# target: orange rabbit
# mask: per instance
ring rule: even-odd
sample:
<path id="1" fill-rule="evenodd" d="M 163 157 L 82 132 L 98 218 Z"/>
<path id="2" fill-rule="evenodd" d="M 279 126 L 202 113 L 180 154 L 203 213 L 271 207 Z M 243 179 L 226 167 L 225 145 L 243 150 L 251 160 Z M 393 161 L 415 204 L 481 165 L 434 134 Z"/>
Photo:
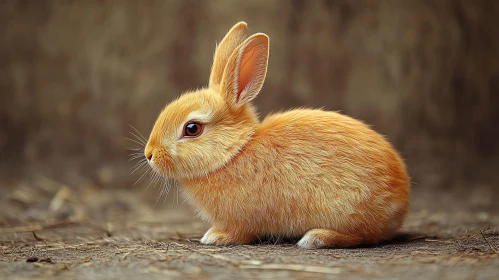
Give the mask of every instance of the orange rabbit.
<path id="1" fill-rule="evenodd" d="M 201 217 L 213 224 L 200 241 L 204 244 L 224 245 L 231 244 L 249 244 L 262 237 L 302 237 L 297 246 L 304 248 L 340 247 L 376 243 L 391 238 L 402 224 L 408 209 L 410 184 L 404 163 L 389 142 L 362 122 L 338 113 L 320 110 L 302 109 L 270 115 L 260 122 L 251 102 L 262 88 L 266 74 L 269 54 L 269 38 L 260 32 L 249 37 L 246 23 L 240 22 L 229 31 L 216 50 L 208 87 L 197 91 L 185 93 L 166 107 L 157 119 L 145 149 L 145 156 L 154 170 L 181 183 L 189 201 L 197 207 Z"/>

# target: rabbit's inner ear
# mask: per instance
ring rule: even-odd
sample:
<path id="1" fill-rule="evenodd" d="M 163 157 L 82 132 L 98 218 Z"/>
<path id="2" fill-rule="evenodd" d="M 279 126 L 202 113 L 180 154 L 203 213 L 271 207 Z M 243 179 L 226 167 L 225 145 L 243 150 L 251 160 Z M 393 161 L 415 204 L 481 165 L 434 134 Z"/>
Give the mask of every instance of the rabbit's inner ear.
<path id="1" fill-rule="evenodd" d="M 269 51 L 269 40 L 267 35 L 259 33 L 252 36 L 245 41 L 239 48 L 234 51 L 227 64 L 224 74 L 222 85 L 222 91 L 228 103 L 237 107 L 253 100 L 262 88 L 266 76 Z"/>
<path id="2" fill-rule="evenodd" d="M 239 22 L 231 28 L 216 49 L 209 82 L 209 87 L 213 89 L 218 89 L 219 86 L 223 77 L 223 73 L 229 58 L 236 48 L 246 39 L 248 35 L 248 30 L 246 22 Z"/>
<path id="3" fill-rule="evenodd" d="M 262 63 L 258 61 L 258 56 L 255 54 L 256 50 L 255 51 L 256 46 L 252 46 L 247 48 L 247 50 L 241 58 L 240 67 L 238 78 L 238 91 L 236 101 L 237 103 L 241 99 L 241 95 L 245 96 L 247 93 L 243 94 L 243 91 L 247 90 L 247 87 L 255 77 L 261 69 L 257 67 L 257 63 Z"/>

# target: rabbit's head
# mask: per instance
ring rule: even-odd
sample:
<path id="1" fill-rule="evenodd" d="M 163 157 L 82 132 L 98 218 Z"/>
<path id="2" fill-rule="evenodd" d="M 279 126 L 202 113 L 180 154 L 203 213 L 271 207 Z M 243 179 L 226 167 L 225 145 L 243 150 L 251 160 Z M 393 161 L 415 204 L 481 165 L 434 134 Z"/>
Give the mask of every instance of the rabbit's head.
<path id="1" fill-rule="evenodd" d="M 182 94 L 179 98 L 166 106 L 157 119 L 145 148 L 145 156 L 153 168 L 160 173 L 168 177 L 178 179 L 205 176 L 210 172 L 224 166 L 230 159 L 238 154 L 254 133 L 258 123 L 257 116 L 254 109 L 250 103 L 261 90 L 266 75 L 269 50 L 269 40 L 266 35 L 260 33 L 247 37 L 248 32 L 246 23 L 241 22 L 232 27 L 216 49 L 208 88 Z"/>

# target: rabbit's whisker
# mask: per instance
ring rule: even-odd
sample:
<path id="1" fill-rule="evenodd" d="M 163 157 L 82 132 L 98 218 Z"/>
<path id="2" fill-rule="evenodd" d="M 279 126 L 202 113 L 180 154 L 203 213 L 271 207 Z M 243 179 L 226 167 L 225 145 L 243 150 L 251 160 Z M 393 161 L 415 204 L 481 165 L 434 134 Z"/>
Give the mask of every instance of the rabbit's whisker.
<path id="1" fill-rule="evenodd" d="M 132 171 L 130 175 L 131 175 L 137 171 L 138 170 L 142 168 L 147 165 L 147 161 L 144 159 L 140 161 L 134 166 Z"/>
<path id="2" fill-rule="evenodd" d="M 131 124 L 127 124 L 134 130 L 135 130 L 135 132 L 141 137 L 137 137 L 140 138 L 146 142 L 147 142 L 146 136 L 145 138 L 142 133 L 133 126 Z"/>
<path id="3" fill-rule="evenodd" d="M 133 185 L 134 186 L 139 183 L 139 182 L 143 180 L 143 178 L 146 178 L 144 177 L 152 171 L 150 170 L 145 170 L 144 172 L 140 177 Z"/>
<path id="4" fill-rule="evenodd" d="M 132 136 L 136 138 L 136 140 L 138 140 L 144 147 L 147 143 L 147 141 L 139 137 L 139 136 L 132 132 L 129 132 Z"/>
<path id="5" fill-rule="evenodd" d="M 145 146 L 145 144 L 137 140 L 125 137 L 125 139 L 133 142 L 143 147 Z"/>
<path id="6" fill-rule="evenodd" d="M 131 161 L 142 158 L 143 157 L 145 156 L 143 154 L 139 154 L 137 155 L 130 155 L 129 161 Z"/>
<path id="7" fill-rule="evenodd" d="M 130 147 L 126 149 L 130 151 L 140 152 L 144 150 L 143 148 L 137 147 Z"/>

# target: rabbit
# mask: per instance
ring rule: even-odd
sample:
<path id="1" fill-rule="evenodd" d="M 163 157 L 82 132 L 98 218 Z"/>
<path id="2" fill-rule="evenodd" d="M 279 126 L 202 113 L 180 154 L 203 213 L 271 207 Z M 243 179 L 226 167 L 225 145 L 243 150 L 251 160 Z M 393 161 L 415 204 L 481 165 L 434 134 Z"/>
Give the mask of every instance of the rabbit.
<path id="1" fill-rule="evenodd" d="M 301 108 L 269 115 L 260 121 L 255 108 L 251 102 L 261 90 L 266 76 L 269 56 L 269 37 L 262 32 L 248 36 L 248 25 L 242 21 L 233 26 L 216 48 L 208 86 L 202 89 L 184 93 L 165 107 L 155 122 L 144 151 L 148 163 L 157 173 L 177 181 L 181 186 L 187 201 L 197 209 L 199 216 L 213 226 L 201 238 L 200 243 L 219 246 L 251 244 L 266 237 L 296 238 L 298 248 L 314 249 L 374 245 L 392 238 L 403 223 L 409 207 L 410 182 L 405 164 L 396 150 L 385 138 L 360 121 L 340 113 L 318 109 Z"/>

